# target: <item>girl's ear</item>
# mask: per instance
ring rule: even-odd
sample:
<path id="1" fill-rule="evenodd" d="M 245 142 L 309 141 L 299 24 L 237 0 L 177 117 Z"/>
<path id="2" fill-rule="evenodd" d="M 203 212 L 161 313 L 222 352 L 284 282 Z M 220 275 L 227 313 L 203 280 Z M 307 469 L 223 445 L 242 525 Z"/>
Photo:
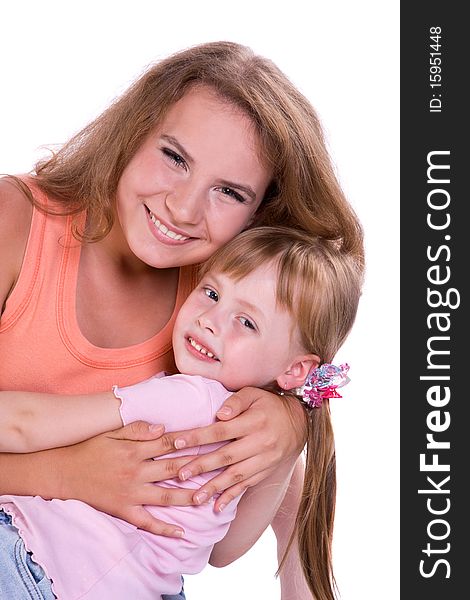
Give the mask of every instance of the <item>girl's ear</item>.
<path id="1" fill-rule="evenodd" d="M 302 386 L 311 370 L 317 367 L 320 363 L 320 359 L 317 355 L 311 354 L 297 356 L 285 372 L 280 375 L 276 380 L 281 389 L 288 390 L 300 387 Z"/>

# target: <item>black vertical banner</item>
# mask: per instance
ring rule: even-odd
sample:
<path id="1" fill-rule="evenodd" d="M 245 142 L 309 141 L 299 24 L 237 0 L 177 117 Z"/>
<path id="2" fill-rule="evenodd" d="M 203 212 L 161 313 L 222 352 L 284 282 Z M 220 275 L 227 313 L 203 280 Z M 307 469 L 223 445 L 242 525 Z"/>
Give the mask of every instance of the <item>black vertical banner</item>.
<path id="1" fill-rule="evenodd" d="M 470 493 L 470 422 L 469 415 L 470 393 L 469 305 L 470 251 L 470 187 L 466 179 L 470 177 L 468 74 L 470 70 L 469 31 L 468 19 L 462 14 L 465 3 L 428 1 L 401 3 L 401 291 L 401 542 L 401 598 L 405 600 L 470 598 Z"/>

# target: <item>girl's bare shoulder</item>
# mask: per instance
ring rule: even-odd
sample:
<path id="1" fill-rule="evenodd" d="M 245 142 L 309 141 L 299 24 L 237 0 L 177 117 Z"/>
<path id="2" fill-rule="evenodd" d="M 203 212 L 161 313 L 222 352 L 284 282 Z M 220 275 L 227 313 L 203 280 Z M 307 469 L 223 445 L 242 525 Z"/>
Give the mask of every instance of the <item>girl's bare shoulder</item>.
<path id="1" fill-rule="evenodd" d="M 12 178 L 2 177 L 0 181 L 0 297 L 0 312 L 2 312 L 4 304 L 15 284 L 20 272 L 29 233 L 32 215 L 32 204 L 24 192 L 17 186 Z"/>

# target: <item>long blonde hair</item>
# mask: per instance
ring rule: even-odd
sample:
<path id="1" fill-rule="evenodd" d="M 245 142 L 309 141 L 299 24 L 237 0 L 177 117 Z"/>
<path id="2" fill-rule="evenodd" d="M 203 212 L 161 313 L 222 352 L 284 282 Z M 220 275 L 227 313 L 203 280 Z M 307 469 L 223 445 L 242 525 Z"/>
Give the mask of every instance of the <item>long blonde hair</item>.
<path id="1" fill-rule="evenodd" d="M 283 227 L 260 227 L 243 232 L 212 256 L 203 267 L 202 274 L 210 270 L 226 274 L 237 281 L 261 265 L 274 261 L 278 275 L 276 298 L 279 305 L 286 308 L 294 318 L 304 350 L 320 357 L 322 363 L 331 362 L 353 326 L 361 293 L 363 275 L 362 260 L 333 241 Z M 303 571 L 310 589 L 317 600 L 331 600 L 335 598 L 335 583 L 333 573 L 331 552 L 336 490 L 335 448 L 328 401 L 324 401 L 320 408 L 306 409 L 306 463 L 304 489 L 296 521 L 296 532 Z"/>
<path id="2" fill-rule="evenodd" d="M 96 119 L 77 134 L 50 158 L 36 164 L 36 180 L 41 189 L 60 202 L 64 213 L 73 214 L 87 209 L 93 229 L 78 235 L 86 241 L 101 239 L 110 231 L 114 220 L 114 200 L 119 180 L 125 168 L 147 137 L 162 120 L 169 109 L 194 85 L 208 86 L 222 98 L 242 110 L 252 121 L 259 137 L 261 157 L 273 172 L 273 178 L 253 225 L 284 225 L 336 240 L 348 251 L 362 259 L 363 255 L 362 229 L 337 180 L 325 143 L 321 124 L 311 104 L 270 60 L 254 54 L 250 48 L 231 42 L 220 41 L 198 45 L 176 53 L 152 66 Z"/>

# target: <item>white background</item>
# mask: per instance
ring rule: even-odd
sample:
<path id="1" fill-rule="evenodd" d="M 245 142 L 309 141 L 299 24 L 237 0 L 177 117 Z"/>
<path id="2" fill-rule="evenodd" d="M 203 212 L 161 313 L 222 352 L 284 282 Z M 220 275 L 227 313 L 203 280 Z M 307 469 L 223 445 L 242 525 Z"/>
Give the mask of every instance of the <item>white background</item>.
<path id="1" fill-rule="evenodd" d="M 148 64 L 184 47 L 207 41 L 225 39 L 246 44 L 273 60 L 314 104 L 324 124 L 331 154 L 346 193 L 359 215 L 366 231 L 367 278 L 356 326 L 337 359 L 351 363 L 351 382 L 332 408 L 337 445 L 338 491 L 334 549 L 335 573 L 344 600 L 395 600 L 399 597 L 398 546 L 399 521 L 398 450 L 399 397 L 398 392 L 398 322 L 399 116 L 398 109 L 399 3 L 391 1 L 245 1 L 224 2 L 211 0 L 164 2 L 146 0 L 61 2 L 49 0 L 25 2 L 21 0 L 2 4 L 0 46 L 0 172 L 27 172 L 42 153 L 40 146 L 62 143 L 104 109 Z M 202 574 L 187 578 L 187 600 L 279 599 L 273 535 L 268 531 L 248 554 L 232 566 L 219 570 L 208 567 Z"/>

